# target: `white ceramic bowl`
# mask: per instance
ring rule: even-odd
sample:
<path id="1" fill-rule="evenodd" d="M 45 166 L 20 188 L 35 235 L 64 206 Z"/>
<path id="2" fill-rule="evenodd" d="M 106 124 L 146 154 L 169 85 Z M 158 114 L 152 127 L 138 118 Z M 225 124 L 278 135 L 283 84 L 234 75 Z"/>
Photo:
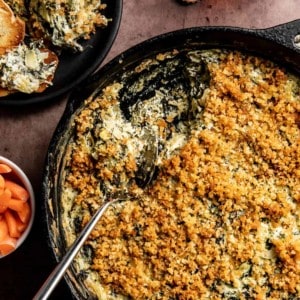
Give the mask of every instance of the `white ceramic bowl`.
<path id="1" fill-rule="evenodd" d="M 30 205 L 31 211 L 30 219 L 25 230 L 23 231 L 21 236 L 17 239 L 17 243 L 15 249 L 9 253 L 5 255 L 0 255 L 0 259 L 10 254 L 18 249 L 28 236 L 32 228 L 33 223 L 35 214 L 35 197 L 34 193 L 33 188 L 28 178 L 21 168 L 13 162 L 10 160 L 0 155 L 0 163 L 3 163 L 7 165 L 12 169 L 13 175 L 14 176 L 18 178 L 24 187 L 28 192 L 29 194 L 29 200 L 28 200 Z"/>

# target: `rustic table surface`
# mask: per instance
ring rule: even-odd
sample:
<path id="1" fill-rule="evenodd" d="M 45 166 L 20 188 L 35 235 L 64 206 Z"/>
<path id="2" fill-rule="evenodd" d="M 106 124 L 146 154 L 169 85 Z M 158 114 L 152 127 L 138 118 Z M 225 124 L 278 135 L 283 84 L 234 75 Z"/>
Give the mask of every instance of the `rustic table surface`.
<path id="1" fill-rule="evenodd" d="M 0 107 L 0 154 L 11 159 L 21 166 L 32 181 L 37 197 L 36 201 L 37 209 L 34 225 L 29 237 L 19 249 L 8 257 L 0 260 L 0 299 L 31 299 L 55 265 L 51 250 L 48 246 L 45 231 L 45 224 L 41 217 L 41 199 L 38 195 L 42 178 L 42 172 L 45 158 L 50 140 L 65 108 L 66 102 L 65 96 L 60 99 L 44 104 L 21 108 Z M 300 18 L 300 0 L 200 0 L 195 4 L 184 7 L 174 0 L 125 0 L 123 6 L 123 13 L 119 32 L 115 41 L 103 64 L 107 62 L 125 50 L 136 44 L 156 35 L 174 30 L 196 26 L 234 26 L 250 28 L 266 28 Z M 63 279 L 52 295 L 50 299 L 69 299 L 73 298 L 66 284 Z"/>

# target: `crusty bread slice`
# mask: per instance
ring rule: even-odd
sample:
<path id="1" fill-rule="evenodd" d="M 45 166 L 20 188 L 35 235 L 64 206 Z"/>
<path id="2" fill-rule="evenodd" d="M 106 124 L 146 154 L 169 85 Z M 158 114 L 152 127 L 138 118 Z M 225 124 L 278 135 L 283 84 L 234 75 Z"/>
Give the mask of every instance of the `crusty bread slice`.
<path id="1" fill-rule="evenodd" d="M 52 64 L 52 63 L 56 64 L 56 68 L 57 67 L 59 60 L 56 54 L 50 50 L 45 48 L 45 49 L 41 50 L 48 53 L 48 56 L 44 61 L 45 64 Z M 42 83 L 39 88 L 36 92 L 39 93 L 43 92 L 49 85 L 49 83 L 43 83 Z M 47 78 L 47 81 L 51 83 L 54 77 L 54 72 L 52 75 Z"/>
<path id="2" fill-rule="evenodd" d="M 2 0 L 0 0 L 0 22 L 1 26 L 0 27 L 0 55 L 4 54 L 8 50 L 16 46 L 22 42 L 24 38 L 25 34 L 25 22 L 21 19 L 19 17 L 15 16 L 12 10 L 6 2 Z"/>
<path id="3" fill-rule="evenodd" d="M 11 91 L 7 89 L 0 87 L 0 97 L 4 97 L 9 95 L 15 92 L 16 91 Z"/>
<path id="4" fill-rule="evenodd" d="M 48 78 L 41 79 L 43 78 L 36 77 L 37 80 L 39 78 L 40 82 L 39 86 L 35 89 L 30 90 L 32 91 L 27 91 L 19 89 L 21 87 L 14 86 L 14 82 L 16 82 L 11 78 L 17 78 L 19 73 L 15 72 L 13 73 L 13 77 L 8 79 L 8 85 L 6 85 L 3 81 L 2 83 L 3 87 L 0 86 L 0 97 L 4 97 L 17 92 L 30 93 L 40 93 L 44 91 L 51 83 L 53 80 L 55 72 L 59 62 L 58 56 L 53 52 L 50 50 L 46 48 L 40 48 L 39 51 L 47 54 L 44 59 L 42 63 L 45 67 L 46 68 L 51 65 L 52 66 L 52 70 L 47 77 Z M 28 77 L 28 85 L 30 82 L 30 77 Z M 20 75 L 23 75 L 24 70 L 22 71 L 21 71 Z M 22 47 L 27 47 L 24 43 Z M 27 71 L 30 72 L 30 66 Z M 17 47 L 14 49 L 16 50 L 19 48 Z M 10 54 L 9 50 L 8 52 L 8 56 Z M 27 64 L 25 62 L 21 62 L 23 63 Z"/>

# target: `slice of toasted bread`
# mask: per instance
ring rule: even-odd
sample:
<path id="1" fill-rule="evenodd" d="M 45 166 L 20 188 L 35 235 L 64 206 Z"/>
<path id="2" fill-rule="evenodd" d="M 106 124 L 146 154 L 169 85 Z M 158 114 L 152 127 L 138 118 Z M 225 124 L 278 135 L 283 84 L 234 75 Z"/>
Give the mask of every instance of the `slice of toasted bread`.
<path id="1" fill-rule="evenodd" d="M 52 83 L 59 60 L 56 54 L 50 50 L 33 42 L 28 45 L 22 43 L 5 54 L 0 57 L 0 66 L 4 76 L 0 76 L 0 98 L 16 92 L 20 92 L 29 94 L 34 93 L 41 93 Z M 14 66 L 18 68 L 14 68 L 11 63 L 13 61 Z M 14 60 L 11 59 L 12 56 Z"/>
<path id="2" fill-rule="evenodd" d="M 23 41 L 25 34 L 25 22 L 15 15 L 9 6 L 4 0 L 0 0 L 0 24 L 1 22 L 0 31 L 0 55 L 4 54 L 7 51 L 16 46 Z"/>
<path id="3" fill-rule="evenodd" d="M 58 64 L 59 60 L 56 54 L 48 49 L 44 48 L 46 49 L 42 49 L 43 52 L 47 52 L 48 54 L 48 56 L 44 61 L 45 64 L 54 64 L 56 65 L 55 70 Z M 41 83 L 39 89 L 35 92 L 40 93 L 42 92 L 50 85 L 48 84 L 52 82 L 55 73 L 53 72 L 49 77 L 48 75 L 47 81 L 48 83 Z"/>
<path id="4" fill-rule="evenodd" d="M 7 89 L 0 87 L 0 97 L 4 97 L 9 95 L 15 92 L 16 91 L 11 91 Z"/>

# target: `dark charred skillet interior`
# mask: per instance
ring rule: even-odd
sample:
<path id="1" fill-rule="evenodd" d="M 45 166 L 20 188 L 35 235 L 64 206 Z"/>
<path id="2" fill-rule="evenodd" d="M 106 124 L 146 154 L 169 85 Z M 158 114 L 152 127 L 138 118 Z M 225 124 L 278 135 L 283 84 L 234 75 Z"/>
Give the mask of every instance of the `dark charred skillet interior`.
<path id="1" fill-rule="evenodd" d="M 193 96 L 199 96 L 204 91 L 200 88 L 193 88 L 195 83 L 190 80 L 190 72 L 196 72 L 204 86 L 209 83 L 210 77 L 205 65 L 200 62 L 196 64 L 190 61 L 185 55 L 186 51 L 192 50 L 215 49 L 232 49 L 266 58 L 286 68 L 296 75 L 300 75 L 300 49 L 295 46 L 294 40 L 300 31 L 300 20 L 265 30 L 253 30 L 237 28 L 209 27 L 192 28 L 173 32 L 150 39 L 128 50 L 117 57 L 88 79 L 70 95 L 65 112 L 52 138 L 46 160 L 43 185 L 43 195 L 45 202 L 46 219 L 49 233 L 50 246 L 54 249 L 55 256 L 57 260 L 64 251 L 65 242 L 60 236 L 61 228 L 60 217 L 61 209 L 59 205 L 60 185 L 61 172 L 64 168 L 64 159 L 66 146 L 72 138 L 74 133 L 73 120 L 77 113 L 85 104 L 84 100 L 90 97 L 95 97 L 100 94 L 103 88 L 115 81 L 122 80 L 125 84 L 120 93 L 122 97 L 121 108 L 127 119 L 131 119 L 131 109 L 133 105 L 150 97 L 156 87 L 160 87 L 161 91 L 166 92 L 182 89 L 191 98 L 190 106 L 193 107 Z M 162 65 L 153 65 L 150 69 L 146 69 L 143 74 L 143 79 L 147 84 L 137 94 L 135 85 L 138 81 L 134 68 L 149 57 L 154 57 L 156 54 L 174 50 L 178 50 L 181 54 L 171 63 L 166 59 Z M 68 275 L 68 283 L 74 294 L 79 299 L 90 299 L 89 294 L 81 282 L 81 278 L 75 277 L 71 269 Z M 193 109 L 189 109 L 181 118 L 188 120 L 193 117 Z M 150 76 L 154 70 L 156 77 Z M 84 279 L 85 274 L 81 274 Z"/>

